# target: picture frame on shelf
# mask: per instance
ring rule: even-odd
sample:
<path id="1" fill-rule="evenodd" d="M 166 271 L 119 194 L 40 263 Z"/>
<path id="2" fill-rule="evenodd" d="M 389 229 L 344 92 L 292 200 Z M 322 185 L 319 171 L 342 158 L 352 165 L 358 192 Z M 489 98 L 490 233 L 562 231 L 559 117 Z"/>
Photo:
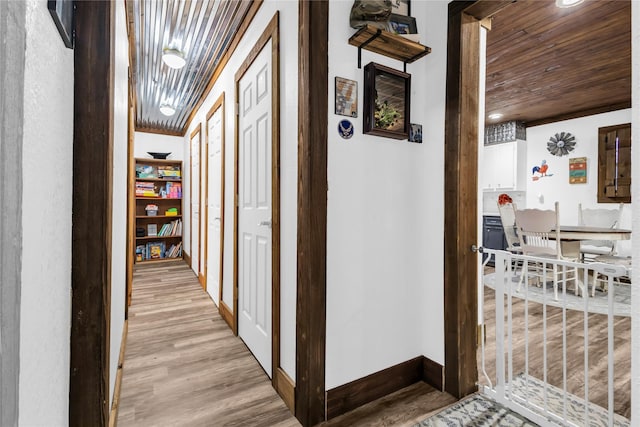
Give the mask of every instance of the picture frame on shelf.
<path id="1" fill-rule="evenodd" d="M 376 63 L 372 62 L 365 66 L 364 87 L 364 104 L 363 133 L 397 139 L 407 139 L 409 134 L 410 110 L 411 75 Z"/>
<path id="2" fill-rule="evenodd" d="M 392 6 L 392 13 L 395 14 L 407 16 L 410 16 L 411 12 L 410 7 L 410 0 L 391 0 Z"/>
<path id="3" fill-rule="evenodd" d="M 417 34 L 417 26 L 415 18 L 392 13 L 388 21 L 388 31 L 394 34 L 402 35 Z"/>
<path id="4" fill-rule="evenodd" d="M 357 81 L 335 76 L 335 114 L 356 118 L 358 113 L 357 96 Z"/>

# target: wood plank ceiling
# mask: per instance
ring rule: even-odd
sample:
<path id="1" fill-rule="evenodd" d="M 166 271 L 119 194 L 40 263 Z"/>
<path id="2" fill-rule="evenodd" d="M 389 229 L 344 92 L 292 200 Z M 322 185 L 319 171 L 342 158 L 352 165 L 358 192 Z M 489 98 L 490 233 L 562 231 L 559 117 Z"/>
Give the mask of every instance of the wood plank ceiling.
<path id="1" fill-rule="evenodd" d="M 192 111 L 198 104 L 213 73 L 227 50 L 252 3 L 248 0 L 234 1 L 206 0 L 126 0 L 132 63 L 131 74 L 135 97 L 135 118 L 136 130 L 153 131 L 170 134 L 183 135 Z M 183 52 L 187 62 L 185 67 L 178 70 L 170 68 L 161 61 L 164 48 L 174 48 Z M 169 117 L 162 114 L 158 109 L 164 102 L 176 109 L 175 115 Z"/>
<path id="2" fill-rule="evenodd" d="M 513 3 L 496 14 L 492 20 L 492 30 L 487 34 L 486 124 L 516 120 L 524 121 L 528 126 L 631 107 L 631 2 L 627 0 L 604 1 L 600 0 L 588 0 L 575 7 L 563 9 L 556 7 L 554 0 L 523 0 Z M 488 115 L 495 112 L 503 113 L 503 117 L 497 120 L 489 120 Z"/>

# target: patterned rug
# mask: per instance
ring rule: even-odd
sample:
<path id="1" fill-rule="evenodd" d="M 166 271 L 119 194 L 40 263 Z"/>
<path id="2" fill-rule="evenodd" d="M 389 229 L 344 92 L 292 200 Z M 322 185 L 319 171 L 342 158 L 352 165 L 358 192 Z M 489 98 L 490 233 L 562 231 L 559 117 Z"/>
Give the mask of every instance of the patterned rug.
<path id="1" fill-rule="evenodd" d="M 412 427 L 480 427 L 485 426 L 508 427 L 531 426 L 537 426 L 537 425 L 518 414 L 508 409 L 494 401 L 480 394 L 475 394 L 432 416 Z"/>
<path id="2" fill-rule="evenodd" d="M 614 315 L 619 316 L 630 317 L 631 311 L 631 286 L 622 284 L 624 285 L 614 285 Z M 546 290 L 546 295 L 543 288 L 530 285 L 527 289 L 529 301 L 541 303 L 545 300 L 548 306 L 562 307 L 563 302 L 561 292 L 559 289 L 559 299 L 557 302 L 553 296 L 553 285 L 549 283 Z M 589 313 L 608 314 L 608 293 L 597 290 L 594 297 L 589 297 L 588 304 Z M 584 307 L 584 301 L 582 296 L 576 296 L 573 291 L 567 291 L 566 296 L 566 308 L 572 310 L 583 311 Z M 513 297 L 524 299 L 525 295 L 525 286 L 523 285 L 519 293 L 517 290 L 519 276 L 514 276 L 511 288 Z M 484 285 L 495 290 L 495 272 L 484 276 Z M 505 280 L 505 293 L 508 289 L 508 285 L 506 277 Z"/>

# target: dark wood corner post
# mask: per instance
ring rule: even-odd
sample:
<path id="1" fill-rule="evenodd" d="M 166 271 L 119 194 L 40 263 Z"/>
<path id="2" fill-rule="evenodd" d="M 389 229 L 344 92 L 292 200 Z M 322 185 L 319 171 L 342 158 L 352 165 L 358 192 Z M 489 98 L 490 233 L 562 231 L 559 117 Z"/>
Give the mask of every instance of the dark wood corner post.
<path id="1" fill-rule="evenodd" d="M 109 345 L 110 323 L 112 154 L 112 21 L 112 3 L 108 1 L 78 1 L 76 5 L 75 25 L 76 33 L 74 56 L 75 81 L 74 98 L 72 245 L 72 304 L 69 426 L 108 426 L 109 408 Z"/>
<path id="2" fill-rule="evenodd" d="M 326 246 L 327 224 L 327 146 L 328 104 L 328 0 L 304 0 L 299 3 L 299 30 L 298 159 L 298 203 L 297 270 L 296 382 L 295 415 L 304 427 L 315 425 L 325 420 L 325 351 L 326 319 Z"/>
<path id="3" fill-rule="evenodd" d="M 479 68 L 479 21 L 462 10 L 474 2 L 451 2 L 449 7 L 446 96 L 445 152 L 445 189 L 444 270 L 445 278 L 444 298 L 445 310 L 445 390 L 459 398 L 476 391 L 477 371 L 476 359 L 477 339 L 477 254 L 471 251 L 471 246 L 477 243 L 477 171 Z"/>

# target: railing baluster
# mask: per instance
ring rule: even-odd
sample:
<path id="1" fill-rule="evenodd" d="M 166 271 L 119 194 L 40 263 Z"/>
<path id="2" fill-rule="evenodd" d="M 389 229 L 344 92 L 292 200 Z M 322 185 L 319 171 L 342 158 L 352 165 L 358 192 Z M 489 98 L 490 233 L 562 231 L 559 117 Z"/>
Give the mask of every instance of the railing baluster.
<path id="1" fill-rule="evenodd" d="M 584 420 L 585 426 L 589 426 L 589 344 L 588 313 L 589 299 L 588 286 L 589 270 L 586 266 L 583 270 L 583 282 L 585 285 L 585 290 L 583 293 L 584 308 L 583 306 L 583 328 L 584 340 L 583 344 L 584 348 L 584 386 L 585 390 L 584 393 L 585 409 Z M 593 273 L 594 286 L 597 278 L 597 274 L 594 270 Z"/>
<path id="2" fill-rule="evenodd" d="M 608 290 L 608 425 L 613 427 L 614 395 L 614 309 L 614 296 L 615 292 L 614 288 L 613 277 L 611 275 L 607 276 Z"/>

